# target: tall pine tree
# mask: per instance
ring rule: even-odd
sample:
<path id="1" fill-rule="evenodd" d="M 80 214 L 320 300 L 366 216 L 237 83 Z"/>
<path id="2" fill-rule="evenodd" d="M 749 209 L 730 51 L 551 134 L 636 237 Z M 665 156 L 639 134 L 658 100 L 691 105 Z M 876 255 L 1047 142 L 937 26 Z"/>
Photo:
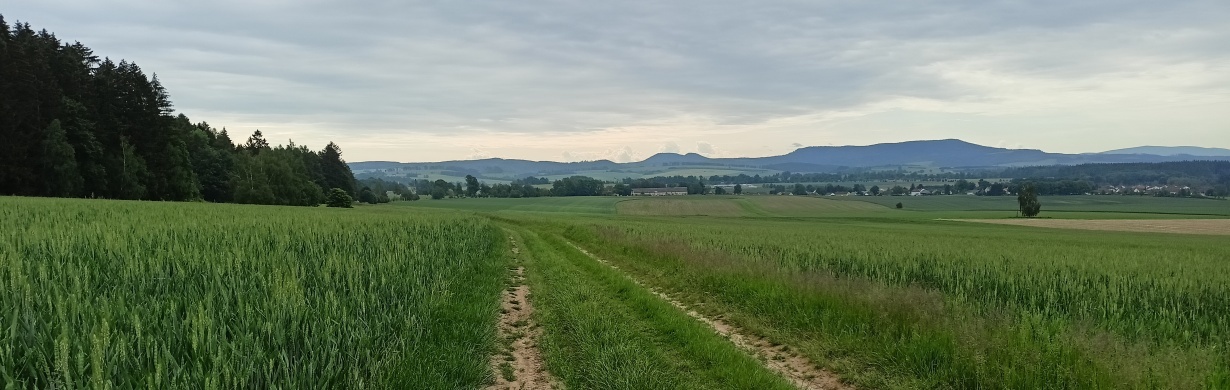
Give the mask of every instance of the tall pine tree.
<path id="1" fill-rule="evenodd" d="M 321 161 L 321 170 L 323 174 L 326 190 L 330 188 L 339 188 L 344 190 L 353 197 L 356 196 L 354 182 L 354 177 L 352 172 L 349 167 L 341 157 L 342 153 L 340 147 L 331 141 L 320 153 Z"/>

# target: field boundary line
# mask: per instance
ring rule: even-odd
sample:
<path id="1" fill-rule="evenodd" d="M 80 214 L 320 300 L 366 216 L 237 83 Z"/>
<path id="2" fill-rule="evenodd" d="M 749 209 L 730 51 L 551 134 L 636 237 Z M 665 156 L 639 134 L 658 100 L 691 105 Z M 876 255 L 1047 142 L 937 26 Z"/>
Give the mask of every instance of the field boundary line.
<path id="1" fill-rule="evenodd" d="M 530 290 L 525 277 L 525 269 L 521 263 L 520 249 L 516 240 L 509 234 L 510 249 L 515 265 L 510 271 L 509 287 L 502 292 L 501 313 L 497 327 L 501 351 L 490 358 L 491 369 L 495 374 L 494 383 L 484 388 L 489 390 L 502 389 L 554 389 L 563 388 L 561 381 L 546 370 L 543 356 L 538 347 L 543 331 L 533 318 L 534 309 L 530 299 Z"/>
<path id="2" fill-rule="evenodd" d="M 631 282 L 649 291 L 689 316 L 707 325 L 714 331 L 740 349 L 756 358 L 767 368 L 786 379 L 797 388 L 807 390 L 853 390 L 854 388 L 841 382 L 837 375 L 813 363 L 810 359 L 797 353 L 783 345 L 776 345 L 766 338 L 750 334 L 738 327 L 734 326 L 719 319 L 707 317 L 660 290 L 644 284 L 617 266 L 593 254 L 571 241 L 564 239 L 571 246 L 588 257 L 617 271 Z"/>

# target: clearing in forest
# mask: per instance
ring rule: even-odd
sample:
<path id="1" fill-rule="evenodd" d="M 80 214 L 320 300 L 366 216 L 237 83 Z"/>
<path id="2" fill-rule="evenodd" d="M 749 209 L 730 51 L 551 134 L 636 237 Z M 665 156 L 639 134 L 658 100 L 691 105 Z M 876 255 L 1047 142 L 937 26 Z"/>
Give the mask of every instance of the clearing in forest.
<path id="1" fill-rule="evenodd" d="M 1082 220 L 1060 219 L 961 219 L 957 221 L 988 223 L 1023 226 L 1068 229 L 1143 232 L 1191 234 L 1218 235 L 1230 235 L 1230 219 L 1194 219 L 1172 220 Z"/>

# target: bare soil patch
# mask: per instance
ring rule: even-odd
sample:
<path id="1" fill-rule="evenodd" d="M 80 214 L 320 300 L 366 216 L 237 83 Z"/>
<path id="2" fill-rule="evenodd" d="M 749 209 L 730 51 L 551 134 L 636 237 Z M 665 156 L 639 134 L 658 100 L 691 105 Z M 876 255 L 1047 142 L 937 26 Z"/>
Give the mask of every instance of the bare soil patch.
<path id="1" fill-rule="evenodd" d="M 510 242 L 514 258 L 518 264 L 511 272 L 510 286 L 505 291 L 501 305 L 501 315 L 498 326 L 498 333 L 503 344 L 501 353 L 494 355 L 490 363 L 495 375 L 495 381 L 486 389 L 563 389 L 562 383 L 546 371 L 544 361 L 537 344 L 541 337 L 542 330 L 533 320 L 533 307 L 530 301 L 530 287 L 525 283 L 524 268 L 520 265 L 519 248 L 514 240 L 510 236 Z"/>
<path id="2" fill-rule="evenodd" d="M 1230 219 L 1193 219 L 1171 220 L 1082 220 L 1060 219 L 1031 219 L 1019 218 L 1017 219 L 953 219 L 957 221 L 987 223 L 1024 226 L 1067 229 L 1144 232 L 1215 235 L 1230 235 Z"/>
<path id="3" fill-rule="evenodd" d="M 711 318 L 689 308 L 680 301 L 659 290 L 646 285 L 627 274 L 622 272 L 631 282 L 649 290 L 664 300 L 690 316 L 708 325 L 717 333 L 748 353 L 758 358 L 765 367 L 787 379 L 798 388 L 808 390 L 853 389 L 853 387 L 842 383 L 837 375 L 818 366 L 805 357 L 796 353 L 787 346 L 774 343 L 770 340 L 750 333 L 738 327 L 725 322 L 718 318 Z M 570 242 L 573 247 L 595 260 L 619 271 L 617 266 L 596 256 L 575 244 Z"/>

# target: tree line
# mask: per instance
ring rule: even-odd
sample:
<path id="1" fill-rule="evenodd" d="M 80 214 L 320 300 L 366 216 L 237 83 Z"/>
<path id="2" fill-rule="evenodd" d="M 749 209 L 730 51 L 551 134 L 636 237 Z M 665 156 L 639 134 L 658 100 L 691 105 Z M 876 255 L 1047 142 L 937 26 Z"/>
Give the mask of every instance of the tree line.
<path id="1" fill-rule="evenodd" d="M 1005 170 L 1000 177 L 1013 177 L 1038 184 L 1038 194 L 1048 195 L 1050 191 L 1065 192 L 1073 192 L 1073 186 L 1086 186 L 1094 188 L 1102 186 L 1131 186 L 1138 185 L 1190 187 L 1193 194 L 1197 192 L 1210 196 L 1224 197 L 1230 194 L 1230 161 L 1198 161 L 1159 162 L 1155 163 L 1124 163 L 1086 164 L 1066 166 L 1023 167 Z"/>
<path id="2" fill-rule="evenodd" d="M 272 146 L 258 130 L 237 147 L 225 129 L 217 129 L 204 122 L 194 123 L 182 114 L 175 115 L 169 95 L 156 76 L 148 76 L 135 63 L 101 58 L 80 42 L 66 43 L 45 30 L 36 31 L 27 23 L 9 24 L 0 17 L 0 194 L 9 195 L 182 201 L 193 200 L 260 204 L 319 205 L 325 200 L 326 191 L 337 187 L 351 196 L 356 195 L 353 175 L 341 156 L 341 148 L 332 142 L 318 151 L 293 143 Z"/>
<path id="3" fill-rule="evenodd" d="M 929 174 L 917 172 L 907 172 L 903 170 L 892 170 L 890 171 L 866 171 L 839 173 L 803 173 L 784 171 L 780 173 L 763 175 L 758 174 L 750 175 L 745 174 L 731 175 L 713 175 L 707 178 L 708 182 L 716 184 L 764 184 L 787 183 L 842 182 L 873 182 L 896 181 L 948 181 L 962 179 L 976 179 L 985 176 L 985 173 L 963 172 L 949 172 Z M 669 182 L 678 181 L 682 176 L 668 176 L 643 179 L 637 179 L 660 185 Z M 646 186 L 637 188 L 655 188 Z"/>

